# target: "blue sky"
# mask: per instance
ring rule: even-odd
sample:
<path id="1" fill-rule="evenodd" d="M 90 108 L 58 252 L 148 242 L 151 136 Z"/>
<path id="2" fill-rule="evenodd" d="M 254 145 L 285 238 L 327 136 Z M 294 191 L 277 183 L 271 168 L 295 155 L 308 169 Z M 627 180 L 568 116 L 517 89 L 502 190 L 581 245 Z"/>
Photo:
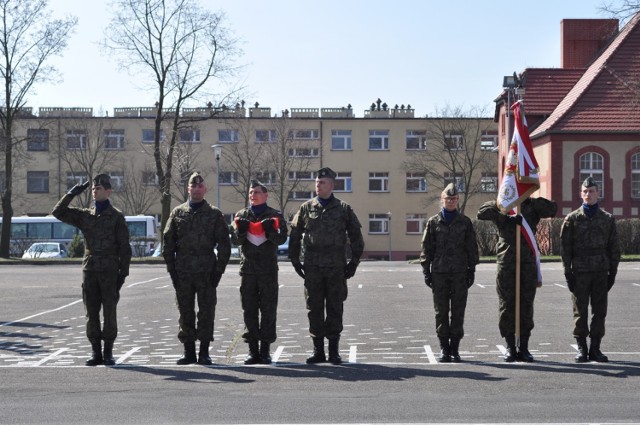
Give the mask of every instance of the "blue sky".
<path id="1" fill-rule="evenodd" d="M 246 89 L 244 98 L 248 104 L 259 103 L 277 113 L 288 108 L 341 107 L 351 103 L 358 117 L 378 97 L 390 105 L 410 104 L 416 111 L 416 116 L 433 115 L 448 105 L 486 108 L 488 116 L 493 114 L 493 100 L 501 91 L 502 77 L 529 67 L 560 67 L 560 20 L 568 18 L 605 18 L 599 10 L 603 0 L 541 0 L 534 2 L 460 0 L 456 1 L 409 0 L 402 2 L 371 0 L 325 0 L 321 2 L 297 0 L 228 0 L 222 1 L 202 0 L 202 4 L 214 10 L 225 12 L 228 25 L 239 39 L 244 53 L 240 60 L 245 66 L 238 80 Z M 155 92 L 139 90 L 134 78 L 119 70 L 115 63 L 101 53 L 97 45 L 109 20 L 105 0 L 49 0 L 56 17 L 73 14 L 79 17 L 79 25 L 63 57 L 54 61 L 63 78 L 62 84 L 37 87 L 37 94 L 29 99 L 28 106 L 94 107 L 94 114 L 117 107 L 151 106 L 155 101 Z"/>

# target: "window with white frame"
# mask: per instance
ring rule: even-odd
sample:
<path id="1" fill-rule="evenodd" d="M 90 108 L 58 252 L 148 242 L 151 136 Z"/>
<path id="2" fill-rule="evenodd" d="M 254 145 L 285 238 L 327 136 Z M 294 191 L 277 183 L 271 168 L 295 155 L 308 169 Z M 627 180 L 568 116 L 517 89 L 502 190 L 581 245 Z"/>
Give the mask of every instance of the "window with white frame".
<path id="1" fill-rule="evenodd" d="M 427 141 L 426 130 L 406 130 L 406 143 L 405 150 L 425 150 L 427 147 Z"/>
<path id="2" fill-rule="evenodd" d="M 103 144 L 105 150 L 124 150 L 125 146 L 125 129 L 109 129 L 103 131 Z"/>
<path id="3" fill-rule="evenodd" d="M 406 172 L 406 192 L 426 192 L 427 186 L 426 176 L 422 173 L 412 172 Z"/>
<path id="4" fill-rule="evenodd" d="M 335 184 L 334 191 L 337 192 L 352 192 L 352 172 L 338 172 L 335 180 Z"/>
<path id="5" fill-rule="evenodd" d="M 143 129 L 142 132 L 142 143 L 154 143 L 155 141 L 155 130 L 153 129 Z M 161 143 L 164 139 L 164 135 L 162 129 L 160 132 L 160 141 Z"/>
<path id="6" fill-rule="evenodd" d="M 289 149 L 288 150 L 288 156 L 291 157 L 308 157 L 306 158 L 315 157 L 319 157 L 319 148 L 291 148 Z"/>
<path id="7" fill-rule="evenodd" d="M 200 129 L 179 129 L 179 139 L 180 143 L 200 143 Z"/>
<path id="8" fill-rule="evenodd" d="M 389 181 L 388 172 L 369 172 L 369 192 L 389 192 Z"/>
<path id="9" fill-rule="evenodd" d="M 289 198 L 289 199 L 296 200 L 308 200 L 313 198 L 314 196 L 314 192 L 312 191 L 294 191 L 290 193 Z"/>
<path id="10" fill-rule="evenodd" d="M 27 151 L 49 151 L 49 129 L 27 129 Z"/>
<path id="11" fill-rule="evenodd" d="M 444 177 L 444 187 L 451 183 L 454 183 L 458 191 L 464 193 L 465 191 L 465 183 L 462 174 L 458 173 L 445 172 Z"/>
<path id="12" fill-rule="evenodd" d="M 66 187 L 68 191 L 70 189 L 77 184 L 80 184 L 88 180 L 87 173 L 85 172 L 79 172 L 70 171 L 66 172 Z"/>
<path id="13" fill-rule="evenodd" d="M 600 199 L 604 199 L 604 189 L 603 185 L 604 177 L 604 160 L 603 156 L 595 152 L 588 152 L 580 156 L 579 163 L 580 170 L 579 173 L 579 179 L 580 185 L 587 177 L 592 177 L 598 186 L 600 195 Z"/>
<path id="14" fill-rule="evenodd" d="M 66 134 L 67 150 L 85 150 L 87 147 L 87 135 L 85 130 L 67 130 Z"/>
<path id="15" fill-rule="evenodd" d="M 276 140 L 276 131 L 274 130 L 256 130 L 255 135 L 256 133 L 256 143 L 262 143 L 275 142 Z"/>
<path id="16" fill-rule="evenodd" d="M 317 176 L 317 172 L 311 171 L 289 171 L 288 175 L 288 179 L 292 181 L 301 180 L 305 180 L 314 181 Z"/>
<path id="17" fill-rule="evenodd" d="M 427 217 L 426 214 L 411 214 L 407 213 L 406 216 L 406 234 L 422 234 L 424 231 Z"/>
<path id="18" fill-rule="evenodd" d="M 221 143 L 238 143 L 239 139 L 239 132 L 238 130 L 230 129 L 224 129 L 222 130 L 218 130 L 218 142 Z"/>
<path id="19" fill-rule="evenodd" d="M 450 132 L 445 135 L 444 143 L 445 149 L 450 150 L 464 150 L 464 137 L 462 133 Z"/>
<path id="20" fill-rule="evenodd" d="M 159 180 L 156 171 L 146 170 L 142 172 L 142 184 L 146 186 L 155 186 L 159 185 Z"/>
<path id="21" fill-rule="evenodd" d="M 489 193 L 498 192 L 498 174 L 494 172 L 482 172 L 481 175 L 480 185 L 481 187 L 481 192 Z"/>
<path id="22" fill-rule="evenodd" d="M 290 130 L 288 137 L 295 140 L 315 140 L 319 139 L 319 130 L 305 129 L 300 129 L 296 130 Z"/>
<path id="23" fill-rule="evenodd" d="M 238 172 L 228 171 L 223 171 L 219 172 L 219 184 L 222 185 L 237 185 L 238 183 Z"/>
<path id="24" fill-rule="evenodd" d="M 637 153 L 631 156 L 630 168 L 631 174 L 631 198 L 640 198 L 640 153 Z"/>
<path id="25" fill-rule="evenodd" d="M 389 234 L 389 229 L 390 219 L 388 213 L 383 213 L 381 214 L 369 214 L 369 229 L 368 234 Z"/>
<path id="26" fill-rule="evenodd" d="M 481 136 L 481 142 L 480 144 L 481 150 L 492 150 L 497 147 L 498 143 L 498 135 L 497 131 L 484 131 Z"/>
<path id="27" fill-rule="evenodd" d="M 273 185 L 277 183 L 277 179 L 276 174 L 274 171 L 261 171 L 255 173 L 255 178 L 265 185 Z"/>
<path id="28" fill-rule="evenodd" d="M 332 137 L 331 150 L 352 150 L 352 130 L 332 130 Z"/>
<path id="29" fill-rule="evenodd" d="M 389 150 L 389 130 L 369 130 L 369 150 Z"/>
<path id="30" fill-rule="evenodd" d="M 105 173 L 109 175 L 111 182 L 111 188 L 114 192 L 123 191 L 125 187 L 125 180 L 124 172 L 122 171 L 110 171 L 110 172 Z"/>
<path id="31" fill-rule="evenodd" d="M 49 193 L 49 171 L 27 171 L 27 193 Z"/>

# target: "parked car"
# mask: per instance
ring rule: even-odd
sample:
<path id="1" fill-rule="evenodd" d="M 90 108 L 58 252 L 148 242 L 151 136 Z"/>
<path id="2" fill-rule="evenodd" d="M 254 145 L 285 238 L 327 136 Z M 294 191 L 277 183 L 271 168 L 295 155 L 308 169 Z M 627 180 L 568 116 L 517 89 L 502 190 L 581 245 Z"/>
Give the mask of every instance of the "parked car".
<path id="1" fill-rule="evenodd" d="M 64 244 L 56 242 L 37 242 L 39 243 L 34 243 L 26 250 L 22 256 L 23 259 L 42 258 L 67 258 L 68 254 Z"/>
<path id="2" fill-rule="evenodd" d="M 289 241 L 289 237 L 287 237 L 286 241 L 282 244 L 278 246 L 277 255 L 287 257 L 288 255 Z"/>

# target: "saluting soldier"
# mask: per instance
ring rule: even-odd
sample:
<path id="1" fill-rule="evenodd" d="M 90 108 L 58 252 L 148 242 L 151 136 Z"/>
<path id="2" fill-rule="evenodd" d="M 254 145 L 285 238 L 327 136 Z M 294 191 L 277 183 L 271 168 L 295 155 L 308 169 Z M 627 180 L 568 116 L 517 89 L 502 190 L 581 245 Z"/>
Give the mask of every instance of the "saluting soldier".
<path id="1" fill-rule="evenodd" d="M 233 224 L 233 238 L 240 248 L 241 301 L 245 325 L 244 340 L 249 346 L 249 352 L 244 364 L 271 364 L 270 346 L 276 339 L 276 323 L 278 299 L 278 263 L 277 252 L 278 246 L 286 241 L 288 232 L 285 218 L 279 211 L 267 205 L 268 195 L 268 188 L 257 180 L 251 180 L 249 192 L 250 206 L 237 212 Z"/>
<path id="2" fill-rule="evenodd" d="M 582 184 L 581 190 L 582 206 L 566 216 L 561 230 L 562 252 L 562 259 L 566 281 L 572 295 L 574 323 L 573 334 L 577 341 L 578 351 L 575 362 L 584 362 L 591 360 L 598 362 L 608 362 L 608 357 L 601 352 L 600 345 L 605 333 L 605 320 L 608 302 L 608 292 L 614 285 L 621 254 L 618 240 L 615 220 L 613 216 L 599 207 L 598 202 L 600 192 L 597 184 L 592 177 L 587 177 Z M 589 303 L 591 303 L 591 325 L 588 324 L 589 310 Z M 588 348 L 586 339 L 589 335 L 591 344 Z"/>
<path id="3" fill-rule="evenodd" d="M 112 365 L 116 364 L 112 354 L 114 342 L 117 336 L 117 306 L 120 296 L 120 290 L 128 274 L 132 253 L 130 245 L 128 228 L 123 214 L 112 206 L 109 199 L 112 192 L 110 177 L 106 174 L 98 174 L 93 180 L 92 192 L 94 203 L 93 208 L 80 208 L 68 207 L 74 197 L 80 194 L 90 185 L 90 181 L 73 186 L 53 209 L 52 214 L 61 221 L 73 225 L 82 231 L 84 240 L 83 275 L 82 290 L 86 315 L 86 333 L 92 347 L 92 356 L 85 362 L 89 367 L 101 364 Z M 104 323 L 101 329 L 100 312 L 102 308 Z M 102 352 L 102 341 L 104 341 L 104 352 Z"/>
<path id="4" fill-rule="evenodd" d="M 213 341 L 215 309 L 217 302 L 216 289 L 225 270 L 230 256 L 230 240 L 229 229 L 221 211 L 207 202 L 204 197 L 208 189 L 201 174 L 195 171 L 188 180 L 188 201 L 176 207 L 170 214 L 163 236 L 162 253 L 176 293 L 176 300 L 179 312 L 179 326 L 178 338 L 184 346 L 184 355 L 178 359 L 177 364 L 181 365 L 197 363 L 204 365 L 213 364 L 209 352 L 210 341 Z M 195 340 L 200 340 L 200 351 L 196 359 Z M 198 305 L 197 316 L 195 310 L 196 297 Z"/>
<path id="5" fill-rule="evenodd" d="M 308 312 L 309 328 L 314 347 L 312 355 L 305 361 L 309 364 L 325 362 L 324 340 L 325 336 L 329 343 L 329 361 L 334 365 L 342 362 L 339 352 L 339 341 L 343 326 L 343 306 L 347 296 L 347 279 L 354 276 L 364 248 L 361 225 L 351 206 L 333 196 L 336 173 L 327 167 L 319 170 L 315 181 L 316 197 L 302 204 L 292 221 L 289 248 L 289 257 L 295 270 L 304 280 L 306 304 Z M 351 259 L 347 264 L 346 249 L 349 243 L 351 248 Z M 301 258 L 301 248 L 304 247 L 304 259 Z"/>
<path id="6" fill-rule="evenodd" d="M 441 346 L 440 362 L 460 362 L 459 345 L 464 335 L 463 325 L 468 293 L 468 289 L 474 284 L 475 268 L 479 261 L 478 247 L 472 221 L 457 209 L 459 194 L 454 184 L 450 183 L 441 194 L 441 211 L 432 217 L 427 222 L 422 241 L 420 261 L 422 266 L 426 285 L 432 289 L 435 313 L 436 331 Z"/>

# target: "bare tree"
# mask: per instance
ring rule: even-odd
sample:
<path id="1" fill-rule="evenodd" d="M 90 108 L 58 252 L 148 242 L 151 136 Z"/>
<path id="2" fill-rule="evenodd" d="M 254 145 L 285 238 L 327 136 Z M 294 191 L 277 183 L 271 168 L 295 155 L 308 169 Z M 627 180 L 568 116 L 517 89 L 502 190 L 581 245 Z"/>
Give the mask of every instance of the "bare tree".
<path id="1" fill-rule="evenodd" d="M 603 2 L 599 9 L 603 12 L 619 19 L 623 23 L 627 21 L 636 14 L 640 11 L 640 0 L 623 0 L 621 1 L 613 2 L 611 1 L 607 2 Z"/>
<path id="2" fill-rule="evenodd" d="M 4 178 L 1 196 L 3 213 L 2 232 L 0 239 L 0 257 L 9 257 L 11 219 L 13 215 L 12 200 L 13 178 L 13 146 L 21 141 L 14 136 L 14 122 L 17 115 L 23 112 L 29 95 L 37 84 L 52 80 L 56 77 L 56 69 L 48 63 L 51 58 L 61 54 L 67 44 L 67 40 L 77 23 L 77 17 L 53 20 L 46 0 L 0 0 L 0 74 L 3 78 L 4 90 L 0 112 L 0 135 L 3 142 L 4 160 Z"/>
<path id="3" fill-rule="evenodd" d="M 194 0 L 114 0 L 114 18 L 107 29 L 105 45 L 110 52 L 118 54 L 120 63 L 126 69 L 137 72 L 138 78 L 144 79 L 145 73 L 157 91 L 154 145 L 154 156 L 156 172 L 158 176 L 162 207 L 161 230 L 163 230 L 170 212 L 174 152 L 180 129 L 199 119 L 181 117 L 181 111 L 188 101 L 202 101 L 209 96 L 220 99 L 220 105 L 231 95 L 222 96 L 211 91 L 210 86 L 224 82 L 224 78 L 234 74 L 233 59 L 239 52 L 235 47 L 235 40 L 230 37 L 230 33 L 223 25 L 224 16 L 207 11 Z M 161 150 L 163 122 L 167 121 L 169 130 L 166 139 L 168 146 L 164 160 Z M 220 108 L 210 108 L 216 112 Z"/>
<path id="4" fill-rule="evenodd" d="M 146 215 L 156 199 L 155 179 L 148 179 L 149 176 L 156 176 L 153 167 L 149 166 L 140 170 L 133 159 L 128 160 L 122 161 L 121 167 L 124 171 L 124 179 L 123 184 L 120 190 L 114 192 L 113 197 L 118 207 L 122 209 L 126 215 Z"/>
<path id="5" fill-rule="evenodd" d="M 464 212 L 467 202 L 477 194 L 494 188 L 487 187 L 493 184 L 497 189 L 497 182 L 482 179 L 482 172 L 493 180 L 496 169 L 496 154 L 488 147 L 482 145 L 483 138 L 491 134 L 492 128 L 492 120 L 487 118 L 483 110 L 472 108 L 467 113 L 460 107 L 447 107 L 442 110 L 436 110 L 436 119 L 428 119 L 426 131 L 426 149 L 413 152 L 403 163 L 403 169 L 408 172 L 419 174 L 426 178 L 429 189 L 425 205 L 439 198 L 441 192 L 448 183 L 455 183 L 461 193 L 460 211 Z"/>

